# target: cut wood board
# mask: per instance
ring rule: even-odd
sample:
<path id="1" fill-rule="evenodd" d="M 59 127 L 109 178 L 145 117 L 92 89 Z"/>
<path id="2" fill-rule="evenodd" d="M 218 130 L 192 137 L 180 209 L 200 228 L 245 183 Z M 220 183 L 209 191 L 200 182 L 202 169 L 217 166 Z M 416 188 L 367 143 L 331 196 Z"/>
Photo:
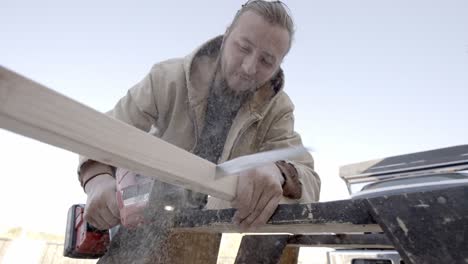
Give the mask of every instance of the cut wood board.
<path id="1" fill-rule="evenodd" d="M 228 201 L 234 198 L 237 181 L 235 177 L 225 177 L 221 179 L 215 180 L 216 165 L 197 156 L 127 124 L 112 118 L 61 94 L 0 66 L 0 127 L 25 136 L 80 154 L 103 163 L 128 169 L 141 174 L 158 178 L 162 181 L 207 194 Z M 72 169 L 69 174 L 74 174 Z"/>

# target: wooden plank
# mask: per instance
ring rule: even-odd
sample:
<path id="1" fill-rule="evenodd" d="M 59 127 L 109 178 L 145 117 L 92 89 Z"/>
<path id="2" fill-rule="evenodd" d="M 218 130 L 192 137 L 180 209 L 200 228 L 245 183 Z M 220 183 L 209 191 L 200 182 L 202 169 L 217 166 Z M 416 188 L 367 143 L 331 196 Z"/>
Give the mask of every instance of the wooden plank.
<path id="1" fill-rule="evenodd" d="M 0 66 L 0 127 L 14 132 L 91 158 L 98 161 L 118 167 L 125 168 L 144 175 L 156 177 L 162 181 L 207 194 L 226 200 L 232 200 L 234 196 L 237 182 L 235 177 L 226 177 L 214 181 L 216 164 L 212 163 L 140 130 L 110 117 Z"/>
<path id="2" fill-rule="evenodd" d="M 165 252 L 168 256 L 167 263 L 176 264 L 184 264 L 188 263 L 195 264 L 216 264 L 221 240 L 221 234 L 205 233 L 184 233 L 174 232 L 169 237 L 167 243 L 167 249 Z"/>
<path id="3" fill-rule="evenodd" d="M 299 249 L 298 247 L 293 247 L 287 246 L 283 251 L 281 256 L 279 264 L 296 264 L 298 263 Z"/>

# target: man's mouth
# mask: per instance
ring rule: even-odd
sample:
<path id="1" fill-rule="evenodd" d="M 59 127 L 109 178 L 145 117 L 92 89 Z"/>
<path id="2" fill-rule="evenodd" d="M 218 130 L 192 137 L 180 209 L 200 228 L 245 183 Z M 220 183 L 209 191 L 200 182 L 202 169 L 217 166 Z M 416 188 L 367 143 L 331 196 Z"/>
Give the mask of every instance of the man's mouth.
<path id="1" fill-rule="evenodd" d="M 253 80 L 252 78 L 244 75 L 239 75 L 239 77 L 242 81 L 247 82 L 252 82 Z"/>
<path id="2" fill-rule="evenodd" d="M 237 90 L 249 90 L 255 88 L 256 84 L 255 80 L 251 77 L 247 76 L 243 74 L 236 74 L 235 77 L 236 80 L 235 80 L 232 88 L 236 89 Z"/>

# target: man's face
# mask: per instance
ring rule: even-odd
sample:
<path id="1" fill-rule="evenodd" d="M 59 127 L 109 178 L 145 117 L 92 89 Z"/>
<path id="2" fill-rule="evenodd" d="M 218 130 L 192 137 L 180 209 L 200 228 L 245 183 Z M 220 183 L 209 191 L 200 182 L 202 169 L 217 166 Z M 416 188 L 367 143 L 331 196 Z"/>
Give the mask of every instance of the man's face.
<path id="1" fill-rule="evenodd" d="M 256 89 L 272 78 L 279 68 L 281 63 L 289 48 L 289 33 L 285 28 L 268 23 L 263 17 L 252 11 L 245 11 L 239 18 L 236 24 L 229 29 L 230 32 L 224 41 L 221 60 L 221 71 L 225 80 L 230 88 L 238 92 Z"/>

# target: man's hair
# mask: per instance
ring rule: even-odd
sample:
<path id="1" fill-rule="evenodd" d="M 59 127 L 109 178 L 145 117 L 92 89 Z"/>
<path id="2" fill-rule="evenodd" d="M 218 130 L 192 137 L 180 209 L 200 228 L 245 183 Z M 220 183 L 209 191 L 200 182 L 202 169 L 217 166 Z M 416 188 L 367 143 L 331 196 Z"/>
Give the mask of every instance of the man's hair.
<path id="1" fill-rule="evenodd" d="M 236 14 L 230 26 L 231 29 L 237 22 L 239 18 L 244 12 L 249 11 L 253 11 L 263 17 L 267 21 L 273 25 L 277 25 L 282 27 L 286 29 L 289 33 L 289 49 L 291 46 L 295 31 L 294 23 L 290 14 L 290 10 L 283 2 L 279 1 L 252 0 L 251 0 L 246 2 Z"/>

